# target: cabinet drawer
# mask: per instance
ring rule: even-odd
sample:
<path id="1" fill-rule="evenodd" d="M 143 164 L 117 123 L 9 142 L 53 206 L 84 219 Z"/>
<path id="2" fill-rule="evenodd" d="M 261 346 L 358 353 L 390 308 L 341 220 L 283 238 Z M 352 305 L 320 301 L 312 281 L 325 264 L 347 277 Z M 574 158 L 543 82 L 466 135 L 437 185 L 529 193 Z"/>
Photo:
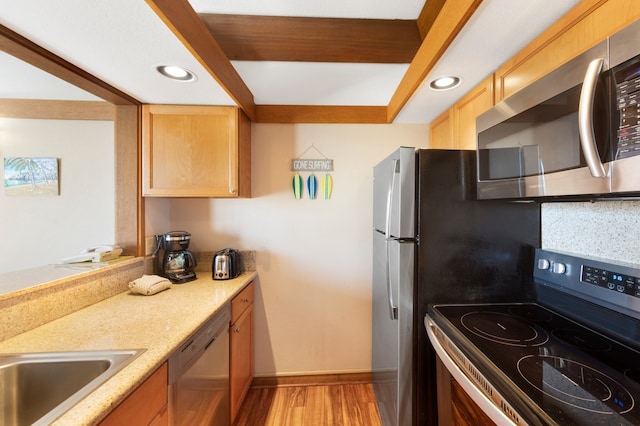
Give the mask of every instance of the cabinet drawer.
<path id="1" fill-rule="evenodd" d="M 237 295 L 233 299 L 231 303 L 231 323 L 235 323 L 246 308 L 252 304 L 254 299 L 254 289 L 253 282 L 251 282 Z"/>

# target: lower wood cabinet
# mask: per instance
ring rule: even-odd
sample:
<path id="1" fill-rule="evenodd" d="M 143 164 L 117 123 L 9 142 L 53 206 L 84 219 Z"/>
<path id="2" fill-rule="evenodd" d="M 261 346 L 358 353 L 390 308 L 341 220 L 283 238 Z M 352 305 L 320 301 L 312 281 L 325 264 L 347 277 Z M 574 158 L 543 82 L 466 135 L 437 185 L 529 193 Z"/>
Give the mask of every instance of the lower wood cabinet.
<path id="1" fill-rule="evenodd" d="M 232 300 L 231 305 L 230 348 L 230 400 L 231 422 L 233 423 L 252 382 L 253 378 L 253 337 L 254 285 L 252 281 Z"/>
<path id="2" fill-rule="evenodd" d="M 100 424 L 100 426 L 119 426 L 123 425 L 134 426 L 145 426 L 149 425 L 158 426 L 168 426 L 169 422 L 168 415 L 168 386 L 167 363 L 164 363 L 144 382 L 130 395 L 109 414 Z"/>

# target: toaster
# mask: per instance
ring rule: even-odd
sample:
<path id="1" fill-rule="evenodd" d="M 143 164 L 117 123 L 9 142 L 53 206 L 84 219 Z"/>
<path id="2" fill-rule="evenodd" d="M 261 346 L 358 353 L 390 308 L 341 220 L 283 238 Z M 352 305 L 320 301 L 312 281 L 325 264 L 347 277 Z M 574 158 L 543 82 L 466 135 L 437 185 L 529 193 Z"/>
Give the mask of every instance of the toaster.
<path id="1" fill-rule="evenodd" d="M 215 253 L 212 263 L 212 278 L 215 280 L 223 280 L 236 278 L 238 276 L 243 272 L 243 264 L 241 255 L 239 251 L 231 248 L 226 248 Z"/>

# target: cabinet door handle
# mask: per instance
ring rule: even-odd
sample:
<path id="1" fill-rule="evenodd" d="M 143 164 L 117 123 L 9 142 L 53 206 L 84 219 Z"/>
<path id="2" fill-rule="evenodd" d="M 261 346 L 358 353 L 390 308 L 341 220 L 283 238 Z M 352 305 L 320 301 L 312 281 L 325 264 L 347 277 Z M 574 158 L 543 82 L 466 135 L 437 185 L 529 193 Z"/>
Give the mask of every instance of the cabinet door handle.
<path id="1" fill-rule="evenodd" d="M 229 189 L 229 193 L 231 194 L 235 194 L 236 192 L 235 188 L 231 187 Z"/>
<path id="2" fill-rule="evenodd" d="M 238 327 L 234 329 L 234 333 L 239 334 L 240 332 L 240 328 Z"/>
<path id="3" fill-rule="evenodd" d="M 246 304 L 250 303 L 250 299 L 246 298 L 242 300 L 244 301 L 242 302 L 248 303 Z"/>

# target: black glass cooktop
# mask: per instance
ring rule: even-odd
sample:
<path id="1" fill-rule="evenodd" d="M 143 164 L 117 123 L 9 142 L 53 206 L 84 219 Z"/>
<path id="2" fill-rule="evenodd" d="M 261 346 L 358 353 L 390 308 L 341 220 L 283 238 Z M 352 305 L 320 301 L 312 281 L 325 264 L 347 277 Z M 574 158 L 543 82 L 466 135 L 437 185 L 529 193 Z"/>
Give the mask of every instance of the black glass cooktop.
<path id="1" fill-rule="evenodd" d="M 603 335 L 589 329 L 538 304 L 488 304 L 484 305 L 443 305 L 430 307 L 430 317 L 454 342 L 512 406 L 518 410 L 523 418 L 534 424 L 546 424 L 554 422 L 561 425 L 640 425 L 640 353 Z"/>

